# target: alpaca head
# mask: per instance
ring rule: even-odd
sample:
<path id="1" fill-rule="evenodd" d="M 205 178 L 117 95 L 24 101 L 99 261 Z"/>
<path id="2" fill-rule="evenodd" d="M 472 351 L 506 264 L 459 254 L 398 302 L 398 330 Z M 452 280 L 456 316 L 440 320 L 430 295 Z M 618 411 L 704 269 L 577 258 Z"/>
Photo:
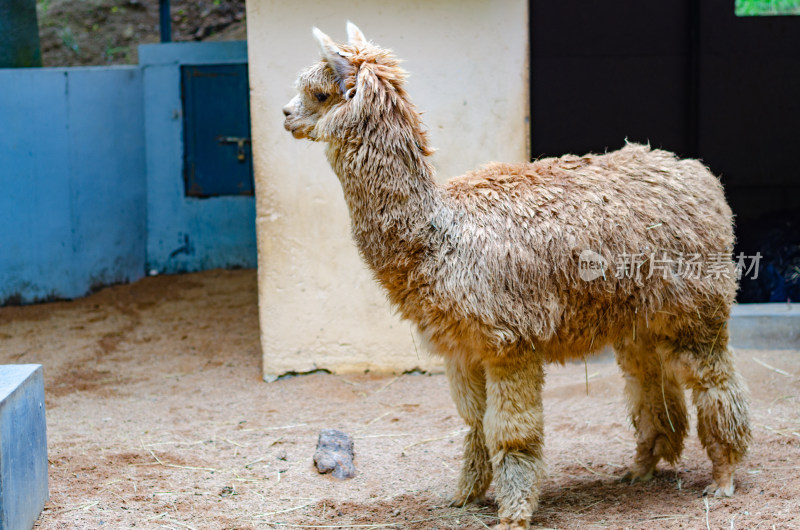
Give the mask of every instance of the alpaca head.
<path id="1" fill-rule="evenodd" d="M 348 22 L 347 28 L 350 42 L 347 46 L 335 44 L 331 39 L 317 28 L 313 28 L 313 34 L 322 51 L 322 60 L 305 70 L 298 78 L 295 85 L 298 92 L 283 109 L 285 117 L 284 127 L 296 138 L 308 138 L 314 140 L 320 139 L 319 131 L 315 130 L 321 118 L 343 105 L 347 100 L 347 82 L 349 81 L 352 89 L 354 68 L 350 60 L 357 52 L 357 46 L 364 48 L 367 44 L 363 34 L 354 24 Z M 351 90 L 349 100 L 354 95 Z"/>
<path id="2" fill-rule="evenodd" d="M 347 22 L 348 44 L 338 44 L 317 28 L 313 28 L 313 34 L 322 52 L 321 60 L 301 73 L 296 83 L 297 95 L 282 109 L 285 116 L 284 127 L 297 138 L 325 141 L 344 140 L 354 134 L 362 137 L 372 118 L 379 118 L 384 123 L 392 123 L 396 126 L 404 124 L 408 127 L 395 127 L 401 129 L 410 129 L 407 134 L 423 153 L 429 154 L 426 138 L 421 126 L 417 112 L 407 98 L 404 86 L 406 74 L 390 51 L 381 48 L 367 41 L 363 33 L 353 24 Z"/>

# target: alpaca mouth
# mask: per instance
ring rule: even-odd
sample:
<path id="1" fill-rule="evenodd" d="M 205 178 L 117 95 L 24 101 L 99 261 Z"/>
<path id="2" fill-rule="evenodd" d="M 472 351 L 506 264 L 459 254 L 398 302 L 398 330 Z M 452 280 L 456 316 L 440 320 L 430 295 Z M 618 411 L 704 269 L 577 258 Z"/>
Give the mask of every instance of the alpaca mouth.
<path id="1" fill-rule="evenodd" d="M 299 127 L 293 127 L 290 123 L 288 119 L 284 123 L 284 128 L 292 134 L 294 138 L 299 139 L 305 138 L 305 135 Z"/>

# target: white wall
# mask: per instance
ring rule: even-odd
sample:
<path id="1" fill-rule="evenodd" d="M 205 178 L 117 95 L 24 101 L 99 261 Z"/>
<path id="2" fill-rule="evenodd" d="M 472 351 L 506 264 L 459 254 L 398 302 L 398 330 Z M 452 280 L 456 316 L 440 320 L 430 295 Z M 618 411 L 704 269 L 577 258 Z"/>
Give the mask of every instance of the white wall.
<path id="1" fill-rule="evenodd" d="M 337 40 L 345 41 L 345 22 L 352 19 L 373 42 L 394 50 L 411 74 L 407 88 L 431 132 L 431 144 L 440 150 L 432 157 L 440 182 L 492 160 L 521 161 L 528 160 L 528 47 L 527 2 L 523 0 L 496 2 L 466 1 L 358 1 L 344 0 L 276 2 L 265 0 L 248 0 L 247 8 L 252 127 L 256 181 L 260 319 L 265 378 L 286 372 L 326 368 L 336 372 L 371 370 L 385 372 L 440 366 L 412 338 L 412 326 L 394 316 L 382 292 L 361 262 L 349 233 L 349 219 L 339 182 L 326 161 L 322 145 L 293 139 L 283 128 L 282 108 L 294 94 L 293 83 L 298 73 L 318 59 L 319 52 L 310 30 L 315 25 Z"/>

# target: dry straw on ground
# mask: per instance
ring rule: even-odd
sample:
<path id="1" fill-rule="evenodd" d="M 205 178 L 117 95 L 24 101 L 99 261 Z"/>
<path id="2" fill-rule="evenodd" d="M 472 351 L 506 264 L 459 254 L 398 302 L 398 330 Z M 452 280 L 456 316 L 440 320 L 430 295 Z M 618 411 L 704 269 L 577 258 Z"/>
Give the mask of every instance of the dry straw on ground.
<path id="1" fill-rule="evenodd" d="M 213 271 L 194 275 L 149 278 L 134 285 L 113 287 L 80 301 L 0 309 L 0 363 L 43 363 L 46 383 L 51 498 L 36 528 L 43 529 L 152 528 L 193 529 L 374 528 L 482 530 L 496 522 L 493 504 L 450 508 L 445 503 L 455 484 L 460 463 L 461 422 L 451 402 L 444 375 L 309 375 L 268 384 L 261 382 L 254 271 Z M 755 439 L 752 452 L 738 473 L 737 493 L 730 499 L 708 499 L 708 510 L 700 493 L 710 477 L 710 468 L 696 437 L 690 437 L 683 460 L 676 470 L 664 466 L 651 484 L 628 486 L 615 481 L 630 462 L 634 441 L 625 416 L 619 373 L 611 358 L 588 359 L 589 397 L 583 363 L 549 367 L 544 396 L 549 477 L 544 484 L 540 508 L 533 517 L 533 528 L 707 528 L 743 529 L 800 528 L 800 380 L 791 374 L 800 373 L 800 352 L 740 351 L 737 360 L 752 390 Z M 358 476 L 344 483 L 316 473 L 311 460 L 320 428 L 341 428 L 354 436 Z"/>

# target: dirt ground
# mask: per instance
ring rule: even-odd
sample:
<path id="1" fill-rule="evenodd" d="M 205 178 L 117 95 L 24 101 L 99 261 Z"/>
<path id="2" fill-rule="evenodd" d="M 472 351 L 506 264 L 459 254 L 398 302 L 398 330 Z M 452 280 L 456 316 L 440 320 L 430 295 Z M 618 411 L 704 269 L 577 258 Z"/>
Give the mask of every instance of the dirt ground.
<path id="1" fill-rule="evenodd" d="M 160 42 L 159 15 L 159 0 L 37 0 L 37 10 L 43 66 L 76 66 L 120 64 L 135 64 L 139 61 L 137 45 Z M 171 0 L 172 41 L 237 40 L 246 40 L 246 17 L 244 0 Z"/>
<path id="2" fill-rule="evenodd" d="M 148 278 L 134 284 L 109 288 L 82 300 L 0 309 L 0 363 L 43 363 L 45 371 L 51 498 L 37 524 L 38 529 L 124 528 L 223 529 L 336 528 L 483 529 L 496 522 L 493 502 L 461 509 L 447 507 L 446 499 L 457 479 L 464 428 L 449 397 L 446 380 L 441 374 L 345 375 L 316 374 L 263 383 L 260 375 L 255 272 L 243 270 Z M 650 484 L 630 486 L 615 481 L 632 460 L 634 436 L 624 413 L 621 376 L 611 358 L 550 368 L 545 393 L 547 478 L 532 526 L 554 528 L 800 528 L 800 351 L 738 351 L 738 361 L 753 393 L 754 445 L 737 476 L 737 493 L 730 499 L 702 498 L 702 488 L 711 481 L 710 466 L 693 431 L 678 469 L 664 467 Z M 355 437 L 357 477 L 343 482 L 315 472 L 312 457 L 320 428 L 340 428 Z"/>

